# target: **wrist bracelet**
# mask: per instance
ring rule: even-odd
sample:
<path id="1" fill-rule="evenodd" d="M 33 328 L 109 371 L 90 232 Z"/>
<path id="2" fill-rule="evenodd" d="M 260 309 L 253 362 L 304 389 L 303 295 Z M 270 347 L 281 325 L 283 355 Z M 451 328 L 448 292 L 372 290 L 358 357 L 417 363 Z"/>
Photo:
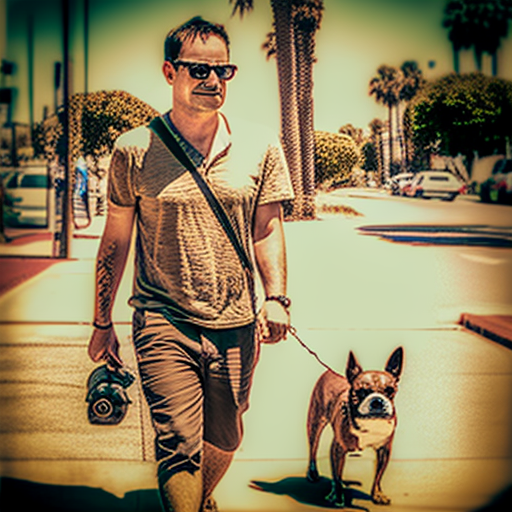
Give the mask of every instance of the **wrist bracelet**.
<path id="1" fill-rule="evenodd" d="M 113 324 L 112 322 L 106 325 L 101 325 L 97 323 L 94 320 L 93 325 L 93 327 L 100 330 L 107 330 L 111 328 L 112 328 Z"/>
<path id="2" fill-rule="evenodd" d="M 285 309 L 289 309 L 291 305 L 291 300 L 287 297 L 283 295 L 279 295 L 275 296 L 268 296 L 266 297 L 266 301 L 276 301 L 280 303 Z"/>

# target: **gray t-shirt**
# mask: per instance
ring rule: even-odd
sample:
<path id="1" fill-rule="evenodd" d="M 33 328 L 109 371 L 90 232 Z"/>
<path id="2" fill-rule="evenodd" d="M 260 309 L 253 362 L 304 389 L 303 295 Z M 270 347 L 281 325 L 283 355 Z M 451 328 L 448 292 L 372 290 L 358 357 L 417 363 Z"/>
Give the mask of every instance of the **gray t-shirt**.
<path id="1" fill-rule="evenodd" d="M 158 310 L 170 319 L 183 320 L 211 328 L 232 328 L 246 325 L 254 320 L 252 286 L 229 239 L 191 175 L 148 127 L 140 127 L 123 134 L 118 140 L 112 156 L 109 174 L 109 199 L 118 206 L 136 207 L 137 219 L 136 259 L 133 294 L 129 303 L 136 308 Z M 210 153 L 198 167 L 226 211 L 247 253 L 253 258 L 252 241 L 252 228 L 256 206 L 293 198 L 289 175 L 279 141 L 264 128 L 239 121 L 228 121 L 219 114 L 219 124 Z M 202 160 L 179 134 L 174 134 L 197 166 Z"/>

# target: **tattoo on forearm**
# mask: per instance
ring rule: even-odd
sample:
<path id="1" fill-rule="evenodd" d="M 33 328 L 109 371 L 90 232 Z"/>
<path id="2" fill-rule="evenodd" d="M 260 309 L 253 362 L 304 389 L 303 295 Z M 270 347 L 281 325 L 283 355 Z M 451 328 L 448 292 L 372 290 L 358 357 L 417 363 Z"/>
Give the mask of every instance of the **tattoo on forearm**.
<path id="1" fill-rule="evenodd" d="M 114 265 L 115 257 L 118 247 L 116 242 L 112 242 L 105 250 L 103 255 L 99 258 L 97 266 L 98 303 L 98 310 L 103 319 L 109 316 L 113 298 L 113 287 L 115 282 Z"/>

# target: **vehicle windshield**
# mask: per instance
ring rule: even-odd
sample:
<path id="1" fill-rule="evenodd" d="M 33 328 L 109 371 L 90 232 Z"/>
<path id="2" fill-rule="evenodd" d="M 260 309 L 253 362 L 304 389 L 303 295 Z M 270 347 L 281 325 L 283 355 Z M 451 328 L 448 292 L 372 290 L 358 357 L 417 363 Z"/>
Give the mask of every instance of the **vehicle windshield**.
<path id="1" fill-rule="evenodd" d="M 46 175 L 27 174 L 27 175 L 22 176 L 19 186 L 21 188 L 46 188 L 47 186 L 48 179 Z"/>
<path id="2" fill-rule="evenodd" d="M 493 169 L 492 174 L 503 173 L 503 174 L 512 172 L 512 159 L 501 159 L 503 160 L 498 160 L 495 164 Z"/>

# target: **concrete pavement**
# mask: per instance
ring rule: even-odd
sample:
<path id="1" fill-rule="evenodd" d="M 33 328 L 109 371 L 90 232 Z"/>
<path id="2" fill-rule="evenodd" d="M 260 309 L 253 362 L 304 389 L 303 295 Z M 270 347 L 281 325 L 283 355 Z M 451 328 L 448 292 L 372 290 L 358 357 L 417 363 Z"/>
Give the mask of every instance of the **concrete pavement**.
<path id="1" fill-rule="evenodd" d="M 409 298 L 430 313 L 416 317 L 412 308 L 406 318 L 387 303 L 376 308 L 371 296 L 372 287 L 388 286 L 389 282 L 362 282 L 361 300 L 347 274 L 347 289 L 329 289 L 340 269 L 340 253 L 350 262 L 350 247 L 358 242 L 364 250 L 375 251 L 381 248 L 377 239 L 357 240 L 354 228 L 366 219 L 328 215 L 321 221 L 286 224 L 293 322 L 303 340 L 327 362 L 343 372 L 349 348 L 355 352 L 364 368 L 382 368 L 391 351 L 400 344 L 406 349 L 405 369 L 397 399 L 399 422 L 391 462 L 383 480 L 383 489 L 394 501 L 388 508 L 374 506 L 368 499 L 374 463 L 372 452 L 351 455 L 346 465 L 345 479 L 360 480 L 363 486 L 354 488 L 354 506 L 372 510 L 452 512 L 477 510 L 512 484 L 512 350 L 464 328 L 455 320 L 464 310 L 442 316 L 430 302 L 431 297 Z M 56 263 L 29 280 L 0 296 L 0 505 L 2 511 L 25 509 L 76 511 L 89 510 L 158 511 L 151 426 L 138 384 L 127 390 L 133 402 L 124 421 L 117 427 L 92 426 L 86 419 L 85 382 L 94 365 L 87 359 L 86 350 L 92 316 L 93 270 L 98 238 L 74 239 L 73 259 Z M 291 336 L 285 343 L 263 347 L 255 378 L 250 409 L 246 415 L 244 440 L 233 464 L 215 494 L 222 511 L 303 511 L 329 508 L 324 498 L 329 476 L 328 450 L 330 433 L 325 433 L 320 446 L 319 469 L 325 479 L 314 487 L 305 481 L 307 451 L 305 417 L 310 391 L 323 369 Z M 122 354 L 129 367 L 136 369 L 129 331 L 130 310 L 126 304 L 131 278 L 128 272 L 122 282 L 113 316 L 122 344 Z M 510 315 L 510 304 L 479 304 L 478 313 Z M 253 479 L 261 482 L 264 492 L 248 486 Z M 337 303 L 340 309 L 338 316 L 331 314 Z M 362 300 L 368 305 L 363 315 Z"/>

